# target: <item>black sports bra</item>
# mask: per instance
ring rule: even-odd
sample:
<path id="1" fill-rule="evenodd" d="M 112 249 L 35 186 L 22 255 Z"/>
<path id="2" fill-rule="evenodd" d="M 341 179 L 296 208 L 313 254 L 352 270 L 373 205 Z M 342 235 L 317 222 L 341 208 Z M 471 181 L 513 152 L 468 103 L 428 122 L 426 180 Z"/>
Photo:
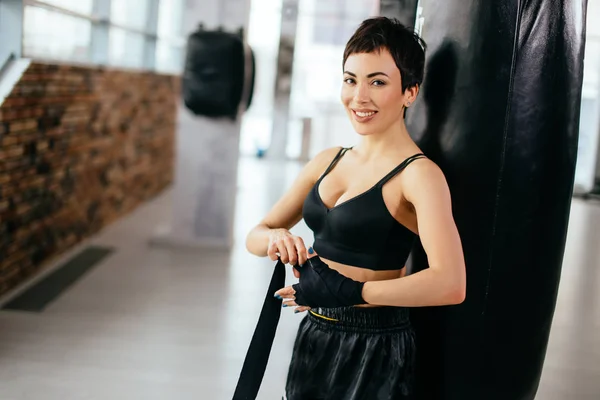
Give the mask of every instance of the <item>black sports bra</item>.
<path id="1" fill-rule="evenodd" d="M 383 198 L 382 186 L 414 160 L 425 157 L 422 153 L 411 156 L 395 168 L 372 187 L 366 191 L 329 209 L 323 202 L 318 191 L 321 181 L 334 167 L 349 148 L 342 148 L 306 197 L 303 207 L 303 218 L 310 229 L 314 232 L 315 240 L 313 247 L 317 253 L 324 258 L 344 264 L 374 270 L 395 270 L 403 268 L 407 260 L 417 235 L 396 220 L 390 213 Z"/>

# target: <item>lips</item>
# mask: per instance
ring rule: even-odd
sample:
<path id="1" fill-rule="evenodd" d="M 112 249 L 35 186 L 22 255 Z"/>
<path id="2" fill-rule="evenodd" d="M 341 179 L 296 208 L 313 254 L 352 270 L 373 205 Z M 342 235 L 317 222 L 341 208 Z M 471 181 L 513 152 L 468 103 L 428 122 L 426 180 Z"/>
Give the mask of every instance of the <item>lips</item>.
<path id="1" fill-rule="evenodd" d="M 354 117 L 354 119 L 358 122 L 364 123 L 369 121 L 373 119 L 377 113 L 377 111 L 364 109 L 352 109 L 352 113 Z"/>

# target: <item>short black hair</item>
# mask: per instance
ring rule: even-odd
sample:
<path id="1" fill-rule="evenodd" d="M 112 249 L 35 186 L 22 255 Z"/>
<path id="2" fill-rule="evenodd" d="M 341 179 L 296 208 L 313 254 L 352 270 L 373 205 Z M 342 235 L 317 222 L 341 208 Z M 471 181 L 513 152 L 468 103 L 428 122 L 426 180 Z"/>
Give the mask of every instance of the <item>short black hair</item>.
<path id="1" fill-rule="evenodd" d="M 375 17 L 364 20 L 347 43 L 343 57 L 343 66 L 350 55 L 358 53 L 373 53 L 385 48 L 389 51 L 400 71 L 403 91 L 422 83 L 424 74 L 426 43 L 419 35 L 394 18 L 380 17 Z"/>

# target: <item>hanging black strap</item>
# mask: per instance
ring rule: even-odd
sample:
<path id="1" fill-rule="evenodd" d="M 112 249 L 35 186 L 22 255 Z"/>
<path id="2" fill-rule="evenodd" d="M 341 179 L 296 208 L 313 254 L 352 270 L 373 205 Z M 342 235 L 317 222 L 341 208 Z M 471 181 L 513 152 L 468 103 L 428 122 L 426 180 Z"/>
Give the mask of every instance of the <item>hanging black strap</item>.
<path id="1" fill-rule="evenodd" d="M 255 331 L 251 340 L 241 372 L 238 381 L 233 400 L 255 400 L 259 391 L 266 368 L 272 346 L 280 317 L 282 306 L 282 302 L 274 297 L 274 293 L 285 286 L 285 265 L 279 260 L 276 264 Z"/>

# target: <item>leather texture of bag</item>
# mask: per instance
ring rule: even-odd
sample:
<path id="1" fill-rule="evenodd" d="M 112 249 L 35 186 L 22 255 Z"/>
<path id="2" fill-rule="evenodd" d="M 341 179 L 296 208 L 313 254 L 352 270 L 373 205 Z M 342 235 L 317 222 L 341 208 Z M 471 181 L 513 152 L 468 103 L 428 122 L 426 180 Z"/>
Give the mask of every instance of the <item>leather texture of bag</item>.
<path id="1" fill-rule="evenodd" d="M 462 305 L 413 309 L 411 316 L 417 339 L 417 373 L 419 400 L 533 400 L 539 384 L 556 303 L 566 238 L 576 163 L 584 53 L 586 10 L 586 0 L 444 0 L 422 0 L 423 36 L 428 45 L 425 79 L 417 102 L 407 115 L 409 130 L 426 155 L 442 168 L 451 190 L 454 216 L 462 240 L 467 270 L 467 297 Z M 410 271 L 427 268 L 427 258 L 418 243 L 411 256 Z"/>
<path id="2" fill-rule="evenodd" d="M 220 30 L 214 31 L 206 31 L 201 28 L 188 37 L 185 65 L 182 80 L 182 94 L 185 105 L 193 114 L 211 117 L 229 117 L 235 120 L 240 110 L 240 105 L 244 99 L 247 107 L 249 106 L 254 83 L 254 71 L 247 75 L 248 68 L 253 68 L 253 55 L 247 56 L 246 52 L 252 50 L 244 44 L 242 34 L 225 32 Z M 250 95 L 243 99 L 244 89 Z"/>

